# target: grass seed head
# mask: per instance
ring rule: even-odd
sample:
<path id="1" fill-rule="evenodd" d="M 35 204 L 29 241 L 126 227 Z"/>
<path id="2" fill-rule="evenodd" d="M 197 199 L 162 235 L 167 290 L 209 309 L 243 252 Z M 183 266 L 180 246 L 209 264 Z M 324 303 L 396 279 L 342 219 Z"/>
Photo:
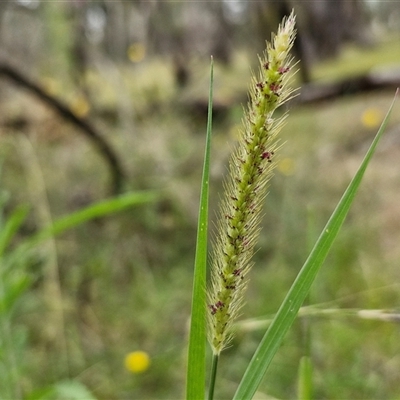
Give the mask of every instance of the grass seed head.
<path id="1" fill-rule="evenodd" d="M 268 182 L 276 165 L 275 156 L 278 149 L 277 135 L 281 129 L 285 116 L 278 118 L 274 116 L 275 110 L 291 97 L 292 91 L 287 85 L 292 69 L 292 60 L 290 53 L 295 37 L 295 18 L 293 11 L 280 25 L 277 33 L 267 45 L 266 51 L 260 59 L 260 68 L 258 77 L 253 77 L 249 92 L 249 101 L 243 120 L 243 126 L 239 141 L 230 161 L 230 172 L 224 184 L 224 195 L 221 202 L 216 234 L 214 242 L 211 265 L 211 283 L 208 289 L 208 337 L 214 354 L 219 354 L 230 342 L 232 325 L 238 314 L 243 303 L 244 292 L 247 284 L 246 276 L 252 265 L 251 260 L 260 229 L 262 206 Z"/>

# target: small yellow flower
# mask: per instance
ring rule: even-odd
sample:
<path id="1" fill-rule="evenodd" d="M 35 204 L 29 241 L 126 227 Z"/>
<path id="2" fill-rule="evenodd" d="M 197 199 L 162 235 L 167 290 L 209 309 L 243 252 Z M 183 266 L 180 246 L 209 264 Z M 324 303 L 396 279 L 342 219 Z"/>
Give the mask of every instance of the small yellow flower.
<path id="1" fill-rule="evenodd" d="M 150 364 L 150 358 L 148 354 L 146 352 L 142 351 L 135 351 L 127 354 L 124 364 L 125 364 L 125 368 L 129 371 L 136 374 L 144 372 L 149 368 Z"/>
<path id="2" fill-rule="evenodd" d="M 366 109 L 363 113 L 361 117 L 361 121 L 363 125 L 367 128 L 373 129 L 378 127 L 382 121 L 383 120 L 383 116 L 382 111 L 377 108 L 371 107 Z"/>
<path id="3" fill-rule="evenodd" d="M 288 176 L 293 175 L 295 170 L 295 164 L 292 158 L 285 158 L 278 162 L 278 169 L 283 175 Z"/>
<path id="4" fill-rule="evenodd" d="M 127 55 L 130 61 L 134 63 L 137 63 L 141 61 L 145 58 L 146 54 L 146 47 L 141 43 L 132 43 L 129 47 L 127 51 Z"/>
<path id="5" fill-rule="evenodd" d="M 82 118 L 88 115 L 88 114 L 90 110 L 90 106 L 88 102 L 84 96 L 77 96 L 72 102 L 70 106 L 71 111 L 77 116 Z"/>
<path id="6" fill-rule="evenodd" d="M 43 80 L 42 84 L 45 92 L 50 95 L 55 95 L 59 93 L 60 92 L 60 88 L 58 83 L 56 80 L 49 77 L 48 77 Z"/>

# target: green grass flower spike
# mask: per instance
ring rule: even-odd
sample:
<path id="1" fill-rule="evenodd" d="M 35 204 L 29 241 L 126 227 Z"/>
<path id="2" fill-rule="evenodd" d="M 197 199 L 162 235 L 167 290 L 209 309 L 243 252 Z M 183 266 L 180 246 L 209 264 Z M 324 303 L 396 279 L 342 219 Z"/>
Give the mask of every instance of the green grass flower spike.
<path id="1" fill-rule="evenodd" d="M 293 69 L 290 53 L 295 37 L 295 17 L 293 13 L 279 25 L 277 33 L 267 45 L 266 53 L 260 59 L 260 69 L 258 77 L 253 77 L 249 95 L 249 103 L 243 119 L 243 127 L 241 131 L 239 141 L 230 161 L 230 173 L 224 184 L 225 193 L 221 202 L 211 262 L 211 284 L 208 290 L 208 336 L 214 355 L 218 355 L 230 342 L 233 323 L 243 303 L 244 292 L 247 282 L 246 276 L 252 265 L 251 260 L 258 237 L 263 204 L 267 191 L 267 186 L 276 163 L 275 158 L 279 145 L 277 137 L 286 116 L 275 117 L 275 111 L 292 96 L 293 90 L 287 86 Z"/>

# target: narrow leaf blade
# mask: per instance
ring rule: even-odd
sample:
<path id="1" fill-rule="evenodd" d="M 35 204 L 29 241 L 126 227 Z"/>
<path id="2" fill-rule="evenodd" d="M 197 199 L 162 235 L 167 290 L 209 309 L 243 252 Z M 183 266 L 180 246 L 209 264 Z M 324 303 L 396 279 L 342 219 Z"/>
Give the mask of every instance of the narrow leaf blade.
<path id="1" fill-rule="evenodd" d="M 118 196 L 113 198 L 98 202 L 83 209 L 72 213 L 55 221 L 53 225 L 41 231 L 33 240 L 42 240 L 50 236 L 56 235 L 92 219 L 101 217 L 121 211 L 130 207 L 155 201 L 159 197 L 159 193 L 148 191 L 137 191 Z"/>
<path id="2" fill-rule="evenodd" d="M 15 209 L 6 222 L 2 228 L 0 234 L 0 257 L 2 256 L 6 248 L 18 230 L 25 220 L 28 214 L 29 208 L 26 206 L 20 206 Z"/>
<path id="3" fill-rule="evenodd" d="M 137 205 L 144 204 L 155 201 L 159 198 L 160 194 L 156 192 L 146 191 L 139 191 L 122 195 L 109 199 L 104 200 L 62 217 L 49 226 L 44 228 L 34 235 L 25 240 L 9 255 L 10 261 L 19 257 L 44 240 L 62 233 L 67 230 L 75 227 L 90 220 L 112 214 Z"/>
<path id="4" fill-rule="evenodd" d="M 205 399 L 205 364 L 206 342 L 206 296 L 205 292 L 206 282 L 207 254 L 208 212 L 209 182 L 210 153 L 211 145 L 212 121 L 213 70 L 213 61 L 211 58 L 210 81 L 206 142 L 201 189 L 198 225 L 193 285 L 192 308 L 189 339 L 186 390 L 186 399 L 191 400 Z"/>

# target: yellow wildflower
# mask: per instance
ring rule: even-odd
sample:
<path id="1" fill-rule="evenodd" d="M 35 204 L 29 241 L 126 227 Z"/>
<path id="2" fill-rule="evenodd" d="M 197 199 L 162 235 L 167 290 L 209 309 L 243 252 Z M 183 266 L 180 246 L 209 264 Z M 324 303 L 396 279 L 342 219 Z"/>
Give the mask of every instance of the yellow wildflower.
<path id="1" fill-rule="evenodd" d="M 125 357 L 125 361 L 124 363 L 127 370 L 131 372 L 136 374 L 144 372 L 149 368 L 150 364 L 150 359 L 149 354 L 143 351 L 133 351 L 135 352 L 131 352 Z"/>

